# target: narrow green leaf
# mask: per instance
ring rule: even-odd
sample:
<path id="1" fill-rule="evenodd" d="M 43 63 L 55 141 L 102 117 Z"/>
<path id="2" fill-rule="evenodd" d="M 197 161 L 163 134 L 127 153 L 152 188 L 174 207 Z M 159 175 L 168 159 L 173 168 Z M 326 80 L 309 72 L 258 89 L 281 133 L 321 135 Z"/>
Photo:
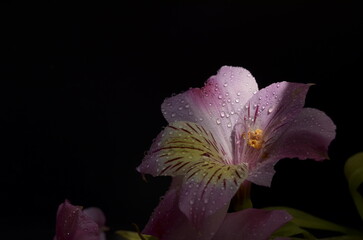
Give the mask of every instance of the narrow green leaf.
<path id="1" fill-rule="evenodd" d="M 293 218 L 291 222 L 302 228 L 313 229 L 330 231 L 350 235 L 355 235 L 363 237 L 362 233 L 356 230 L 330 222 L 306 213 L 302 211 L 295 209 L 287 207 L 269 207 L 268 210 L 286 210 Z"/>
<path id="2" fill-rule="evenodd" d="M 293 222 L 289 222 L 277 230 L 273 233 L 273 237 L 288 237 L 292 239 L 303 239 L 301 238 L 296 238 L 298 237 L 292 238 L 295 236 L 299 235 L 303 235 L 304 239 L 312 240 L 316 239 L 314 236 L 307 231 L 301 228 L 294 223 Z"/>
<path id="3" fill-rule="evenodd" d="M 117 233 L 116 234 L 122 237 L 123 239 L 128 240 L 158 240 L 158 238 L 154 237 L 154 236 L 142 234 L 136 232 L 120 230 L 115 232 Z"/>
<path id="4" fill-rule="evenodd" d="M 346 177 L 348 181 L 350 191 L 358 211 L 358 212 L 363 220 L 363 196 L 358 192 L 358 188 L 363 182 L 363 152 L 354 155 L 348 159 L 345 165 L 344 171 Z"/>

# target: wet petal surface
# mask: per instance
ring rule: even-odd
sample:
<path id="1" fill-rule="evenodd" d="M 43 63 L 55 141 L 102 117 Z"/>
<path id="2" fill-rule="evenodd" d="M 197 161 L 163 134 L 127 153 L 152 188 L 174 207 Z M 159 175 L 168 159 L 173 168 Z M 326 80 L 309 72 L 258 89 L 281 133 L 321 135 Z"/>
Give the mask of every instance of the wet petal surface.
<path id="1" fill-rule="evenodd" d="M 195 225 L 199 225 L 208 215 L 212 215 L 221 208 L 228 205 L 233 196 L 247 176 L 247 167 L 244 163 L 237 165 L 230 164 L 221 145 L 217 142 L 212 133 L 208 131 L 203 127 L 197 124 L 189 122 L 174 122 L 167 127 L 158 137 L 152 146 L 150 151 L 138 169 L 141 173 L 148 173 L 155 176 L 159 175 L 172 176 L 183 176 L 183 183 L 181 187 L 179 199 L 179 205 L 181 210 Z"/>
<path id="2" fill-rule="evenodd" d="M 208 217 L 204 223 L 198 228 L 195 227 L 180 210 L 178 202 L 180 187 L 181 179 L 174 179 L 170 189 L 163 198 L 163 199 L 153 213 L 143 232 L 145 234 L 156 236 L 161 240 L 167 240 L 171 239 L 176 240 L 210 240 L 222 222 L 227 211 L 227 208 L 221 209 L 214 214 Z"/>
<path id="3" fill-rule="evenodd" d="M 330 118 L 323 112 L 319 110 L 311 108 L 304 108 L 300 113 L 286 132 L 279 141 L 279 146 L 276 150 L 276 154 L 278 158 L 288 158 L 286 157 L 295 158 L 306 159 L 308 158 L 318 160 L 323 160 L 328 158 L 328 146 L 335 137 L 336 133 L 335 132 L 336 127 Z"/>
<path id="4" fill-rule="evenodd" d="M 258 89 L 256 81 L 250 73 L 245 69 L 238 67 L 230 67 L 224 66 L 218 71 L 217 75 L 210 77 L 203 88 L 194 88 L 165 100 L 162 106 L 162 112 L 169 123 L 176 121 L 187 121 L 197 123 L 212 132 L 215 137 L 219 139 L 223 147 L 227 150 L 227 154 L 230 154 L 231 150 L 230 138 L 233 127 L 239 118 L 238 116 L 245 104 Z"/>
<path id="5" fill-rule="evenodd" d="M 58 240 L 100 240 L 100 231 L 99 227 L 95 221 L 89 216 L 83 213 L 81 207 L 74 206 L 67 201 L 65 203 L 61 204 L 58 209 L 57 215 L 56 226 L 56 235 L 55 239 Z"/>
<path id="6" fill-rule="evenodd" d="M 212 240 L 222 240 L 226 239 L 231 240 L 267 240 L 272 234 L 276 230 L 292 219 L 290 215 L 286 211 L 276 210 L 272 211 L 259 209 L 251 209 L 253 208 L 241 211 L 232 213 L 228 213 L 222 225 L 215 236 Z"/>

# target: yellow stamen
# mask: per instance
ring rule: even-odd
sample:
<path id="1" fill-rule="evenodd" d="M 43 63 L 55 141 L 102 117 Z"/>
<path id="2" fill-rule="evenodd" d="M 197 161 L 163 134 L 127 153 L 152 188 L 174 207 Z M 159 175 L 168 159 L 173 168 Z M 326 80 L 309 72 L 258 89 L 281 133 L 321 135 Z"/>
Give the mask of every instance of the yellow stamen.
<path id="1" fill-rule="evenodd" d="M 261 149 L 263 144 L 263 132 L 261 129 L 257 129 L 253 131 L 249 131 L 246 135 L 245 133 L 243 134 L 242 135 L 245 140 L 247 140 L 247 144 L 252 147 L 256 149 Z"/>

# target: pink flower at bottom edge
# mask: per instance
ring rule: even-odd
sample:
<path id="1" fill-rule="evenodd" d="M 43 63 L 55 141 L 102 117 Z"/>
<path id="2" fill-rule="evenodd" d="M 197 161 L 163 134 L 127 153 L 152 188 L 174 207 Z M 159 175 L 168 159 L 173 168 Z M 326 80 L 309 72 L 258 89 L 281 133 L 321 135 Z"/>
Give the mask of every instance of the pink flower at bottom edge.
<path id="1" fill-rule="evenodd" d="M 87 208 L 82 211 L 82 207 L 73 205 L 67 200 L 58 207 L 56 222 L 56 234 L 53 240 L 106 240 L 105 235 L 102 231 L 106 220 L 104 214 L 100 209 L 96 208 Z"/>

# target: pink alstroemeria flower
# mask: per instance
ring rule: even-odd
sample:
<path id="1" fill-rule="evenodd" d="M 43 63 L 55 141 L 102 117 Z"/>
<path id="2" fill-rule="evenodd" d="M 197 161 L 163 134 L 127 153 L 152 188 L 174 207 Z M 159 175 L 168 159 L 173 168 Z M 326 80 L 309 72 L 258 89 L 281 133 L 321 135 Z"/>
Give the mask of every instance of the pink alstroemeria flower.
<path id="1" fill-rule="evenodd" d="M 182 178 L 180 189 L 177 195 L 179 209 L 193 225 L 200 229 L 210 216 L 220 215 L 218 222 L 222 222 L 226 214 L 229 203 L 242 184 L 246 181 L 265 186 L 270 186 L 274 172 L 274 165 L 282 158 L 291 158 L 323 160 L 327 158 L 327 151 L 330 143 L 335 136 L 335 125 L 327 115 L 321 111 L 311 108 L 304 108 L 306 94 L 311 84 L 306 84 L 285 82 L 275 83 L 258 91 L 257 82 L 247 70 L 237 67 L 222 67 L 217 74 L 209 79 L 203 88 L 194 88 L 165 100 L 162 106 L 162 111 L 169 124 L 156 138 L 144 160 L 138 168 L 139 172 L 156 176 L 169 176 Z"/>
<path id="2" fill-rule="evenodd" d="M 58 207 L 56 222 L 56 234 L 53 240 L 106 240 L 105 234 L 102 230 L 105 224 L 106 219 L 103 213 L 100 209 L 92 207 L 82 210 L 82 207 L 72 205 L 67 200 Z"/>

